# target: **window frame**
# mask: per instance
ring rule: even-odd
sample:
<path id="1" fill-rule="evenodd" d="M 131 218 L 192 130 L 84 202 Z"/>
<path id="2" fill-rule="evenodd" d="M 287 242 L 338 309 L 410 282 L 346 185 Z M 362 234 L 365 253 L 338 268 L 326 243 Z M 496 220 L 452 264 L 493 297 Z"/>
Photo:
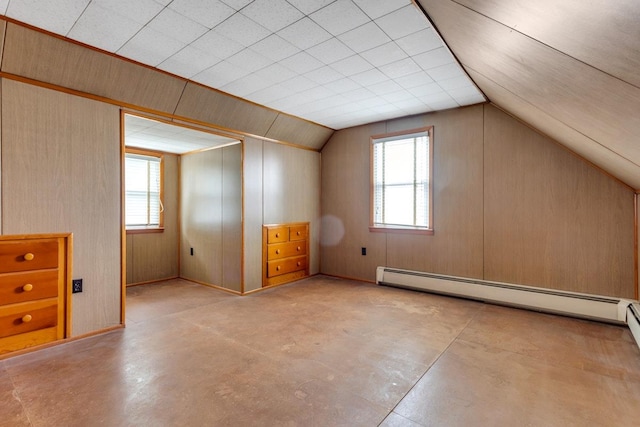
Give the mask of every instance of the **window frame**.
<path id="1" fill-rule="evenodd" d="M 123 219 L 125 229 L 127 234 L 160 233 L 164 232 L 164 153 L 156 151 L 130 147 L 125 147 L 123 163 L 123 200 L 125 212 Z M 159 174 L 160 174 L 159 198 L 160 202 L 159 223 L 158 225 L 145 226 L 131 226 L 126 224 L 126 191 L 126 160 L 127 154 L 131 154 L 159 158 L 160 162 Z"/>
<path id="2" fill-rule="evenodd" d="M 370 215 L 369 226 L 369 231 L 374 232 L 434 235 L 433 198 L 433 178 L 434 126 L 425 127 L 375 135 L 371 136 L 369 144 L 370 154 L 370 202 L 369 211 Z M 429 173 L 428 180 L 428 223 L 426 227 L 377 224 L 374 222 L 375 216 L 375 202 L 374 204 L 375 190 L 374 161 L 374 146 L 377 141 L 382 140 L 391 141 L 403 139 L 411 135 L 420 133 L 427 134 L 429 139 L 428 156 Z"/>

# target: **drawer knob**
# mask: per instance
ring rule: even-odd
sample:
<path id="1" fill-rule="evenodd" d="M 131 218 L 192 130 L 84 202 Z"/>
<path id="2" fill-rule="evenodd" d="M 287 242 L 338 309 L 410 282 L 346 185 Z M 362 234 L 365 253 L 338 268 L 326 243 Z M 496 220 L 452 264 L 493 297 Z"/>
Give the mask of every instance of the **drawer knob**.
<path id="1" fill-rule="evenodd" d="M 31 284 L 25 284 L 22 288 L 22 289 L 24 292 L 28 292 L 33 290 L 33 285 Z"/>
<path id="2" fill-rule="evenodd" d="M 301 249 L 301 247 L 299 246 L 297 246 L 297 251 L 300 251 Z"/>
<path id="3" fill-rule="evenodd" d="M 276 271 L 280 271 L 281 267 L 279 266 L 277 266 L 276 269 Z"/>
<path id="4" fill-rule="evenodd" d="M 280 254 L 280 250 L 278 248 L 275 252 L 276 254 Z"/>
<path id="5" fill-rule="evenodd" d="M 36 256 L 32 253 L 26 253 L 23 257 L 25 261 L 32 261 L 35 257 Z"/>
<path id="6" fill-rule="evenodd" d="M 29 323 L 32 319 L 32 315 L 28 314 L 24 315 L 21 319 L 23 323 Z"/>
<path id="7" fill-rule="evenodd" d="M 301 264 L 301 262 L 297 262 L 297 266 L 300 266 Z"/>
<path id="8" fill-rule="evenodd" d="M 297 233 L 297 236 L 300 236 L 301 232 L 299 231 L 297 231 L 296 235 Z"/>
<path id="9" fill-rule="evenodd" d="M 277 238 L 281 237 L 280 236 L 280 233 L 276 233 L 275 236 Z"/>

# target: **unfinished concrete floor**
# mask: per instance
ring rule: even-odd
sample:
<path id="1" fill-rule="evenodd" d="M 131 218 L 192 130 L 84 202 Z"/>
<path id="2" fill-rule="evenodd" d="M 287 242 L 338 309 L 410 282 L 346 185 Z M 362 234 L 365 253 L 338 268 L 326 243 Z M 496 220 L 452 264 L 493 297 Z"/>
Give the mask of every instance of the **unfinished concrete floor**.
<path id="1" fill-rule="evenodd" d="M 319 276 L 242 298 L 181 280 L 128 288 L 126 329 L 0 361 L 0 426 L 510 426 L 638 426 L 640 414 L 640 352 L 627 328 L 489 305 L 475 302 Z"/>

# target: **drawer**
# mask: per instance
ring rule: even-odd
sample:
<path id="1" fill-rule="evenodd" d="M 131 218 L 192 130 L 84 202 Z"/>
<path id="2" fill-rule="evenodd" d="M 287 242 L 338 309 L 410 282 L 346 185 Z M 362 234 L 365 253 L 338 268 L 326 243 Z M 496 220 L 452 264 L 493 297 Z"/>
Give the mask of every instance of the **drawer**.
<path id="1" fill-rule="evenodd" d="M 269 228 L 267 232 L 268 235 L 267 240 L 268 243 L 278 243 L 285 242 L 289 241 L 289 227 L 285 226 L 279 227 Z"/>
<path id="2" fill-rule="evenodd" d="M 294 256 L 305 255 L 307 252 L 307 248 L 306 241 L 291 242 L 272 244 L 268 246 L 268 259 L 272 260 Z"/>
<path id="3" fill-rule="evenodd" d="M 0 305 L 10 304 L 54 297 L 58 296 L 58 269 L 54 270 L 42 270 L 30 272 L 26 272 L 3 274 L 0 275 Z"/>
<path id="4" fill-rule="evenodd" d="M 23 303 L 0 307 L 0 338 L 11 336 L 46 328 L 56 326 L 58 317 L 57 308 L 57 299 L 54 298 L 35 302 Z"/>
<path id="5" fill-rule="evenodd" d="M 55 239 L 39 239 L 37 240 L 9 241 L 0 241 L 0 273 L 43 269 L 56 268 L 58 263 L 58 241 Z"/>
<path id="6" fill-rule="evenodd" d="M 284 274 L 292 272 L 301 270 L 305 270 L 307 266 L 307 256 L 301 256 L 299 257 L 295 257 L 287 258 L 279 260 L 272 261 L 268 261 L 267 264 L 268 277 L 273 277 Z"/>
<path id="7" fill-rule="evenodd" d="M 290 229 L 290 239 L 291 241 L 302 240 L 307 239 L 308 235 L 308 229 L 307 225 L 300 225 L 296 226 L 291 226 Z"/>

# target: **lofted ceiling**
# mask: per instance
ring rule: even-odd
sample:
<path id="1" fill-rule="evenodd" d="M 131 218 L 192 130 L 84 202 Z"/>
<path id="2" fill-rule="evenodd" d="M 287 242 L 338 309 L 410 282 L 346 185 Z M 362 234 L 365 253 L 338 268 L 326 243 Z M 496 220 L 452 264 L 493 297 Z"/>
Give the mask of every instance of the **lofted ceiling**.
<path id="1" fill-rule="evenodd" d="M 336 129 L 392 118 L 484 102 L 485 98 L 462 69 L 423 13 L 412 0 L 68 0 L 0 0 L 0 14 L 194 81 L 253 102 Z"/>
<path id="2" fill-rule="evenodd" d="M 526 1 L 500 0 L 418 0 L 452 51 L 478 86 L 494 104 L 555 139 L 570 149 L 636 189 L 640 189 L 640 74 L 640 2 L 636 0 L 548 0 Z"/>

